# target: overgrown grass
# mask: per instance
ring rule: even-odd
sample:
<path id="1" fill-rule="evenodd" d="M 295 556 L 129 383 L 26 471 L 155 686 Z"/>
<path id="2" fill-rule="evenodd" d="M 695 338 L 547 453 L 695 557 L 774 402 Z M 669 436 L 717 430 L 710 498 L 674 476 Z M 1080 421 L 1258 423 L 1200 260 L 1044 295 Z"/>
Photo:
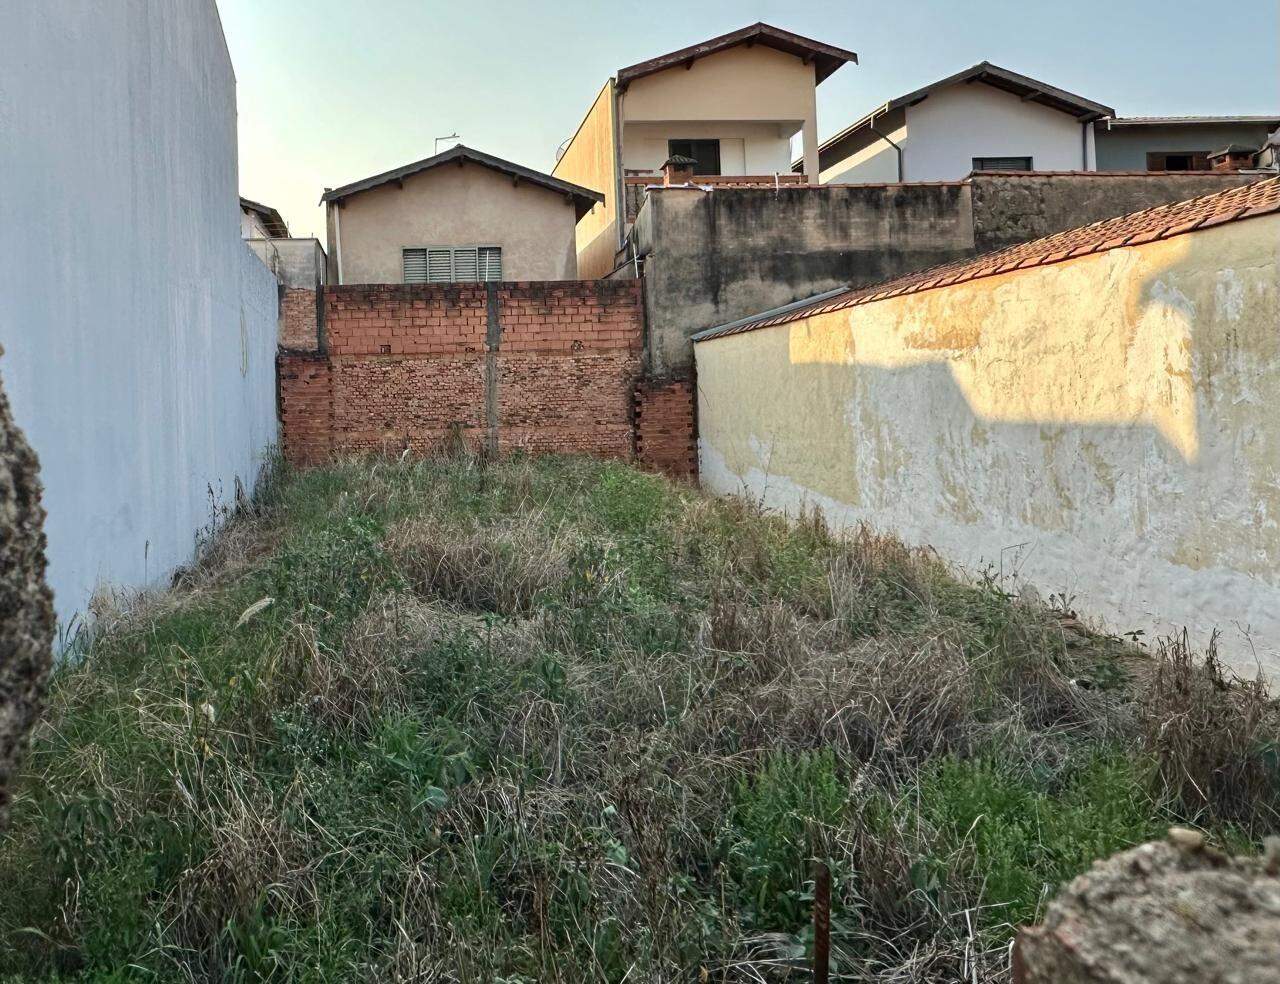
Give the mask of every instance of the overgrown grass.
<path id="1" fill-rule="evenodd" d="M 1229 682 L 1175 641 L 1147 656 L 1117 640 L 1065 630 L 1055 612 L 1011 598 L 994 583 L 961 583 L 935 558 L 863 529 L 837 535 L 812 515 L 790 525 L 739 500 L 715 500 L 619 465 L 560 459 L 484 462 L 468 459 L 350 461 L 324 470 L 276 476 L 250 512 L 234 520 L 172 593 L 141 600 L 128 615 L 103 614 L 81 662 L 59 669 L 0 851 L 0 975 L 13 980 L 178 981 L 748 981 L 807 977 L 814 863 L 832 866 L 835 978 L 850 981 L 1004 980 L 1012 927 L 1035 918 L 1055 885 L 1173 821 L 1198 825 L 1239 847 L 1272 830 L 1277 808 L 1276 708 L 1261 687 Z"/>

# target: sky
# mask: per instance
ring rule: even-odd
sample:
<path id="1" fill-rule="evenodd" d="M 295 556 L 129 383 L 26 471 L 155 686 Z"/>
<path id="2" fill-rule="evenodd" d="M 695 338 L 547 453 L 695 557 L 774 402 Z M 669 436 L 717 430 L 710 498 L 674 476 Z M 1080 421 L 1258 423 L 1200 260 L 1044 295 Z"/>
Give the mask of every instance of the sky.
<path id="1" fill-rule="evenodd" d="M 1116 108 L 1119 115 L 1258 114 L 1280 112 L 1280 0 L 1257 3 L 1192 0 L 911 0 L 701 1 L 685 4 L 426 0 L 217 0 L 237 79 L 241 194 L 279 209 L 294 235 L 325 237 L 321 192 L 432 155 L 436 137 L 457 133 L 466 145 L 548 172 L 557 146 L 572 134 L 601 86 L 617 69 L 759 21 L 858 52 L 859 65 L 846 65 L 818 87 L 818 135 L 823 139 L 883 102 L 985 60 Z"/>

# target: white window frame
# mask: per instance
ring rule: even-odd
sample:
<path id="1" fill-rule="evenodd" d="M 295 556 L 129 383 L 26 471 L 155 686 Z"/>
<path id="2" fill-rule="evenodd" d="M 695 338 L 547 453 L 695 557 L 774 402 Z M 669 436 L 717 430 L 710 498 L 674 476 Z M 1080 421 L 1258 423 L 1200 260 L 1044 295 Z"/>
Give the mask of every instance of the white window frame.
<path id="1" fill-rule="evenodd" d="M 435 285 L 451 283 L 470 283 L 499 282 L 503 279 L 502 256 L 502 245 L 489 243 L 449 245 L 440 244 L 403 246 L 401 250 L 402 260 L 402 282 Z M 442 253 L 448 251 L 449 273 L 448 279 L 431 279 L 431 252 Z M 408 254 L 413 251 L 419 251 L 423 254 L 422 261 L 426 280 L 407 280 L 407 264 Z M 497 253 L 497 276 L 482 277 L 482 251 L 492 251 Z M 469 258 L 476 273 L 474 278 L 458 279 L 458 256 L 461 252 L 465 261 Z"/>

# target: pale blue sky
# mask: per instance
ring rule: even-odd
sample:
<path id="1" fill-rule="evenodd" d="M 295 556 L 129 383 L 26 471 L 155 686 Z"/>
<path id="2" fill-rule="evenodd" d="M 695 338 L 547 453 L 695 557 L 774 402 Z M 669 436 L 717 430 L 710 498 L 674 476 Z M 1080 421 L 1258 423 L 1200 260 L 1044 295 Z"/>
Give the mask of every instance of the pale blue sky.
<path id="1" fill-rule="evenodd" d="M 543 170 L 551 170 L 556 146 L 571 134 L 600 86 L 616 69 L 761 20 L 859 53 L 860 64 L 843 67 L 818 88 L 819 135 L 825 137 L 880 103 L 985 59 L 1115 107 L 1121 115 L 1269 113 L 1280 112 L 1280 3 L 1189 0 L 994 0 L 904 2 L 736 0 L 698 0 L 690 4 L 623 3 L 424 0 L 218 0 L 238 81 L 241 192 L 280 209 L 295 235 L 323 234 L 323 213 L 316 203 L 324 186 L 336 186 L 431 155 L 434 137 L 455 132 L 470 146 Z"/>

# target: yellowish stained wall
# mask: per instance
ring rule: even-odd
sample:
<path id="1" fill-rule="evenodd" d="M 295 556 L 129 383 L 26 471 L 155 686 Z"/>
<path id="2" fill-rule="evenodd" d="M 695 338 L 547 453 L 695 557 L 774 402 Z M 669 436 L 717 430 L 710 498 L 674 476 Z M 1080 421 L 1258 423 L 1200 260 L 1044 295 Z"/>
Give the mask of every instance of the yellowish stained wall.
<path id="1" fill-rule="evenodd" d="M 450 163 L 405 177 L 402 188 L 391 182 L 345 198 L 343 206 L 331 208 L 340 224 L 342 283 L 401 283 L 403 279 L 402 250 L 406 247 L 488 245 L 502 246 L 503 280 L 577 280 L 574 204 L 561 193 L 526 181 L 515 183 L 510 176 L 471 161 L 460 165 Z M 336 234 L 331 213 L 330 248 L 336 273 Z"/>
<path id="2" fill-rule="evenodd" d="M 576 233 L 579 275 L 585 279 L 598 278 L 610 273 L 618 247 L 617 210 L 617 173 L 613 83 L 611 79 L 602 89 L 553 170 L 554 176 L 606 195 L 604 203 L 598 204 L 578 222 Z"/>
<path id="3" fill-rule="evenodd" d="M 1224 653 L 1247 673 L 1261 663 L 1280 678 L 1280 218 L 1267 216 L 1140 246 L 879 302 L 696 345 L 701 467 L 704 484 L 719 492 L 747 491 L 786 511 L 819 504 L 837 522 L 866 521 L 938 551 L 971 571 L 991 565 L 1049 592 L 1075 596 L 1075 607 L 1119 631 L 1141 628 L 1150 636 L 1186 625 L 1199 646 L 1218 628 Z"/>

